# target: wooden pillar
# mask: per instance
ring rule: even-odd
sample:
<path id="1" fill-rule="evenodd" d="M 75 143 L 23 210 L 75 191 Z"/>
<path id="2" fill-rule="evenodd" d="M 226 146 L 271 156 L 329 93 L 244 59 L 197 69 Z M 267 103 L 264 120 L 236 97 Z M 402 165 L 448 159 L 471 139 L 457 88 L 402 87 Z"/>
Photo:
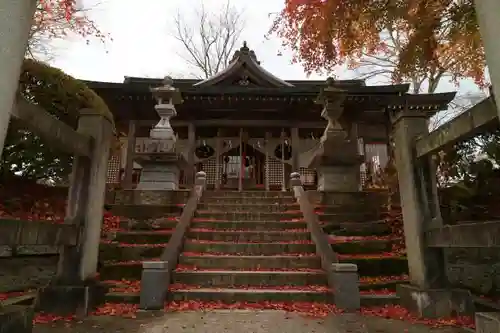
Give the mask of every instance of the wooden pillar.
<path id="1" fill-rule="evenodd" d="M 281 137 L 281 148 L 282 146 L 281 152 L 282 172 L 282 187 L 281 185 L 282 191 L 286 191 L 286 173 L 285 166 L 286 168 L 285 161 L 285 144 L 286 134 L 284 130 L 285 129 L 282 129 L 280 137 Z"/>
<path id="2" fill-rule="evenodd" d="M 221 165 L 221 158 L 222 144 L 222 140 L 221 136 L 222 132 L 219 128 L 217 132 L 216 143 L 215 151 L 216 161 L 216 168 L 215 189 L 219 190 L 221 186 L 221 171 L 220 173 Z"/>
<path id="3" fill-rule="evenodd" d="M 132 189 L 133 185 L 133 169 L 135 153 L 136 141 L 136 132 L 137 120 L 130 120 L 129 125 L 127 138 L 126 153 L 125 173 L 123 183 L 123 189 Z"/>
<path id="4" fill-rule="evenodd" d="M 292 128 L 291 129 L 292 149 L 292 172 L 299 172 L 300 168 L 300 163 L 299 159 L 300 149 L 299 150 L 300 144 L 299 129 L 296 127 Z"/>
<path id="5" fill-rule="evenodd" d="M 189 123 L 188 128 L 188 149 L 187 164 L 186 181 L 186 185 L 194 185 L 195 164 L 195 160 L 196 138 L 196 131 L 194 123 Z"/>
<path id="6" fill-rule="evenodd" d="M 38 1 L 32 0 L 18 0 L 14 1 L 0 1 L 0 62 L 2 65 L 2 74 L 0 77 L 0 158 L 1 158 L 8 127 L 12 107 L 14 103 L 18 88 L 18 84 L 21 68 L 25 53 L 33 18 Z"/>
<path id="7" fill-rule="evenodd" d="M 270 175 L 269 168 L 269 148 L 271 137 L 271 133 L 266 131 L 265 136 L 265 143 L 264 141 L 265 149 L 265 190 L 268 191 L 270 190 L 270 184 L 269 179 Z"/>
<path id="8" fill-rule="evenodd" d="M 240 128 L 239 139 L 239 144 L 240 162 L 240 166 L 238 184 L 238 190 L 241 191 L 243 190 L 243 173 L 244 169 L 243 152 L 243 128 Z"/>

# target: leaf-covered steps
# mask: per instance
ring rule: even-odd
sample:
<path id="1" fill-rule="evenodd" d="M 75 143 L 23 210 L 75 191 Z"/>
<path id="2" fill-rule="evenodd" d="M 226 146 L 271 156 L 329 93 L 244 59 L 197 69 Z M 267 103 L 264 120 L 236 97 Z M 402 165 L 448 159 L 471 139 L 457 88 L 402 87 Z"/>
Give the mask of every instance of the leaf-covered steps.
<path id="1" fill-rule="evenodd" d="M 358 265 L 361 289 L 363 294 L 394 296 L 396 284 L 407 282 L 407 275 L 408 270 L 406 258 L 392 249 L 398 241 L 391 233 L 391 229 L 384 218 L 388 213 L 383 204 L 377 204 L 374 199 L 374 204 L 344 205 L 344 214 L 356 213 L 360 216 L 369 211 L 374 215 L 365 214 L 365 218 L 339 221 L 335 215 L 339 210 L 339 205 L 323 205 L 316 208 L 316 212 L 326 231 L 335 235 L 330 238 L 331 245 L 338 254 L 340 261 L 354 263 Z M 372 194 L 367 192 L 366 199 Z"/>

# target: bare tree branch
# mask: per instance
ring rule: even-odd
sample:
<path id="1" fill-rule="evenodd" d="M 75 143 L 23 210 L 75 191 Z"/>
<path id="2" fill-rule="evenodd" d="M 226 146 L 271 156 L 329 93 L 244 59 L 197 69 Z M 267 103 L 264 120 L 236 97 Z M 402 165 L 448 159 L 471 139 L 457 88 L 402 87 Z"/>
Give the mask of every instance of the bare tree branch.
<path id="1" fill-rule="evenodd" d="M 182 52 L 178 54 L 185 60 L 187 64 L 196 69 L 198 78 L 208 78 L 222 70 L 229 64 L 235 48 L 240 41 L 241 34 L 245 26 L 245 22 L 243 16 L 243 12 L 238 10 L 231 4 L 231 0 L 227 0 L 222 8 L 217 8 L 213 11 L 208 11 L 205 6 L 201 4 L 195 14 L 194 21 L 188 19 L 185 14 L 178 12 L 174 20 L 174 29 L 172 35 L 179 43 L 182 47 Z"/>

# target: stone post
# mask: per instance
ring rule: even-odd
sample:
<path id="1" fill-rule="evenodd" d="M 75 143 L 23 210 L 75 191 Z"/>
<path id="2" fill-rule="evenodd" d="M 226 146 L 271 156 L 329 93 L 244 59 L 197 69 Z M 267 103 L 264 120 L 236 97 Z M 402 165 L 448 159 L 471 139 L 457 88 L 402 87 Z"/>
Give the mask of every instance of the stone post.
<path id="1" fill-rule="evenodd" d="M 404 229 L 410 284 L 398 286 L 398 294 L 404 306 L 424 317 L 437 317 L 450 315 L 455 309 L 459 312 L 470 308 L 470 300 L 465 297 L 453 297 L 451 291 L 443 289 L 446 285 L 445 266 L 442 250 L 430 248 L 425 245 L 424 232 L 433 222 L 432 212 L 435 205 L 435 191 L 427 191 L 429 186 L 435 186 L 435 174 L 432 170 L 429 158 L 416 159 L 414 155 L 414 142 L 417 136 L 428 134 L 427 120 L 428 116 L 425 111 L 411 110 L 392 111 L 391 119 L 394 129 L 393 135 L 395 146 L 394 155 L 398 177 L 399 189 L 402 206 Z M 442 221 L 439 217 L 434 219 L 434 226 Z M 456 305 L 457 301 L 461 304 Z"/>
<path id="2" fill-rule="evenodd" d="M 500 106 L 500 45 L 498 42 L 498 31 L 500 31 L 500 21 L 498 18 L 500 11 L 500 2 L 497 0 L 475 0 L 475 8 L 482 38 L 484 45 L 487 63 L 493 88 L 494 96 L 497 106 Z M 498 107 L 499 116 L 500 118 L 500 107 Z"/>
<path id="3" fill-rule="evenodd" d="M 333 272 L 333 283 L 335 287 L 334 294 L 334 299 L 336 307 L 349 312 L 359 310 L 361 306 L 361 301 L 359 289 L 358 269 L 356 264 L 342 263 L 333 263 L 331 268 Z"/>
<path id="4" fill-rule="evenodd" d="M 0 77 L 0 158 L 1 158 L 10 118 L 10 113 L 15 100 L 22 63 L 23 62 L 30 30 L 32 24 L 37 2 L 36 0 L 17 0 L 15 1 L 0 1 L 0 62 L 2 65 L 2 74 Z"/>
<path id="5" fill-rule="evenodd" d="M 152 89 L 152 93 L 157 98 L 158 104 L 154 107 L 160 117 L 160 121 L 156 124 L 150 132 L 151 141 L 146 148 L 146 152 L 138 155 L 138 162 L 142 167 L 142 172 L 140 181 L 137 187 L 138 190 L 177 190 L 179 185 L 180 169 L 181 165 L 186 163 L 182 156 L 176 152 L 176 136 L 170 124 L 170 118 L 176 116 L 175 104 L 182 102 L 179 90 L 172 86 L 173 82 L 171 78 L 166 77 L 162 86 Z"/>
<path id="6" fill-rule="evenodd" d="M 37 307 L 48 312 L 71 314 L 75 313 L 86 314 L 90 308 L 103 301 L 105 290 L 96 280 L 102 222 L 103 218 L 108 161 L 114 129 L 113 122 L 94 110 L 86 109 L 80 111 L 80 116 L 78 124 L 78 132 L 91 136 L 94 140 L 92 152 L 90 158 L 79 156 L 75 156 L 69 192 L 65 223 L 73 223 L 81 225 L 81 232 L 78 246 L 63 248 L 60 256 L 57 275 L 50 285 L 40 291 Z"/>

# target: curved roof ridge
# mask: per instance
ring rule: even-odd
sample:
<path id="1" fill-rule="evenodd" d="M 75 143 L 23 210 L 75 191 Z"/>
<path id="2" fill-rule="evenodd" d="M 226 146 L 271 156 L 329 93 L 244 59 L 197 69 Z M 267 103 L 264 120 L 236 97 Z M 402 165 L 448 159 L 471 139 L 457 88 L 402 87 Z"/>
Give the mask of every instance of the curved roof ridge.
<path id="1" fill-rule="evenodd" d="M 233 57 L 228 66 L 224 69 L 211 77 L 196 83 L 192 87 L 202 87 L 211 86 L 223 81 L 228 78 L 233 74 L 235 74 L 243 68 L 249 71 L 250 74 L 253 75 L 274 87 L 294 87 L 294 85 L 277 77 L 262 67 L 256 56 L 254 51 L 249 49 L 246 42 L 244 42 L 242 47 L 234 53 Z"/>

